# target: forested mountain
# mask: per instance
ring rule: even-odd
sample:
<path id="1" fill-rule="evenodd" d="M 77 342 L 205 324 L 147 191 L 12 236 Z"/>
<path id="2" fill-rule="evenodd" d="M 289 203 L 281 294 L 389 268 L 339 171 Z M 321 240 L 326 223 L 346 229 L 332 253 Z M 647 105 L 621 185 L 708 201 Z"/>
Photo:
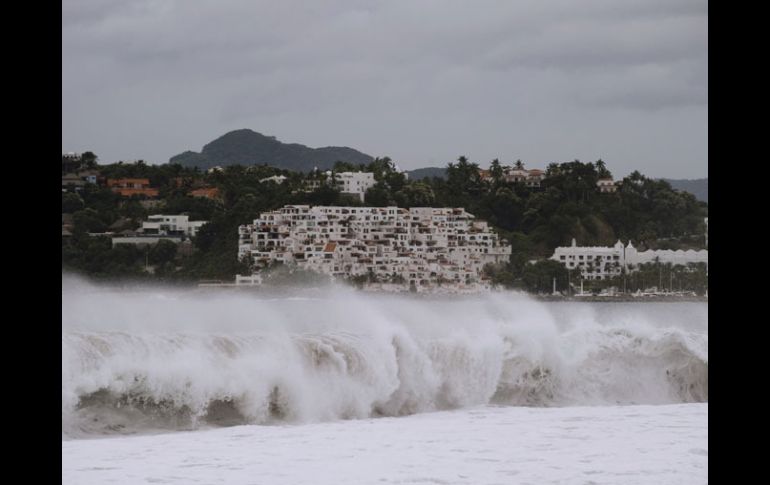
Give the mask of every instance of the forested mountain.
<path id="1" fill-rule="evenodd" d="M 311 148 L 297 143 L 284 143 L 271 136 L 267 136 L 248 129 L 243 129 L 230 132 L 205 145 L 200 153 L 191 151 L 187 151 L 172 157 L 169 161 L 170 164 L 179 164 L 185 167 L 194 167 L 206 169 L 216 166 L 245 165 L 264 165 L 301 172 L 308 172 L 317 167 L 320 170 L 327 170 L 332 168 L 335 162 L 340 161 L 356 164 L 368 164 L 374 159 L 370 156 L 349 147 L 335 147 Z"/>

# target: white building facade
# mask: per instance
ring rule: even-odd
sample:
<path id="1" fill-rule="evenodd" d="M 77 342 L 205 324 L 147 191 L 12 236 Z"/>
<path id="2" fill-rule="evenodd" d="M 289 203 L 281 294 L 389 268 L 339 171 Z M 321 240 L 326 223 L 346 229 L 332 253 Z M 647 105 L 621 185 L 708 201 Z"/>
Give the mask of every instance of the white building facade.
<path id="1" fill-rule="evenodd" d="M 367 172 L 341 172 L 336 174 L 336 187 L 344 194 L 356 195 L 363 203 L 365 199 L 365 193 L 367 189 L 374 186 L 375 184 L 374 174 Z"/>
<path id="2" fill-rule="evenodd" d="M 149 216 L 147 221 L 143 222 L 141 233 L 148 235 L 162 235 L 195 236 L 200 228 L 209 221 L 189 221 L 189 215 L 162 215 L 158 214 Z"/>
<path id="3" fill-rule="evenodd" d="M 627 272 L 636 270 L 642 264 L 659 262 L 663 264 L 681 265 L 685 266 L 691 263 L 703 263 L 708 264 L 708 250 L 702 250 L 697 251 L 691 250 L 655 250 L 639 251 L 629 242 L 625 247 L 620 240 L 613 247 L 591 247 L 577 246 L 574 238 L 570 247 L 557 247 L 551 259 L 562 263 L 569 269 L 579 270 L 584 279 L 599 280 L 621 275 L 624 268 Z"/>
<path id="4" fill-rule="evenodd" d="M 428 291 L 439 286 L 454 286 L 460 289 L 487 286 L 482 274 L 483 265 L 505 263 L 510 259 L 511 248 L 490 229 L 486 222 L 477 220 L 462 208 L 351 207 L 290 205 L 275 211 L 262 213 L 252 224 L 239 226 L 239 259 L 251 256 L 255 272 L 274 262 L 295 265 L 301 268 L 344 278 L 367 275 L 369 282 L 402 285 L 407 288 L 413 287 L 418 291 Z"/>
<path id="5" fill-rule="evenodd" d="M 544 170 L 536 169 L 526 169 L 522 166 L 521 168 L 507 166 L 503 166 L 502 169 L 502 178 L 505 182 L 522 184 L 531 188 L 537 188 L 541 187 L 541 182 L 546 178 Z M 479 169 L 480 176 L 482 180 L 492 180 L 491 170 L 487 170 Z"/>
<path id="6" fill-rule="evenodd" d="M 603 178 L 599 179 L 596 183 L 598 190 L 602 193 L 613 193 L 617 191 L 618 187 L 618 183 L 614 181 L 611 177 L 607 178 Z"/>

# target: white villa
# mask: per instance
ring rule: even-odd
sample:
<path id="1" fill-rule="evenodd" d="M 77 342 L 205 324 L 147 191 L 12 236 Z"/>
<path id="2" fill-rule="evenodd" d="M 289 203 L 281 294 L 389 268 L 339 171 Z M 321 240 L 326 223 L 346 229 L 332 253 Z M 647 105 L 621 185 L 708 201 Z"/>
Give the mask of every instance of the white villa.
<path id="1" fill-rule="evenodd" d="M 402 290 L 413 286 L 417 291 L 429 291 L 441 286 L 462 290 L 486 287 L 481 268 L 488 263 L 503 263 L 509 260 L 512 248 L 483 222 L 461 208 L 352 207 L 289 205 L 278 210 L 263 213 L 252 224 L 239 226 L 239 259 L 251 256 L 255 273 L 274 261 L 338 277 L 367 276 L 370 283 L 395 286 Z"/>
<path id="2" fill-rule="evenodd" d="M 332 185 L 343 194 L 353 195 L 357 197 L 361 202 L 365 202 L 365 194 L 368 189 L 376 184 L 373 173 L 367 172 L 338 172 L 335 174 L 330 170 L 323 173 L 325 177 L 321 179 L 305 179 L 302 189 L 306 192 L 311 192 L 319 188 L 323 185 Z"/>
<path id="3" fill-rule="evenodd" d="M 141 232 L 146 235 L 164 235 L 195 236 L 200 227 L 209 221 L 189 221 L 189 215 L 162 215 L 158 214 L 149 216 L 147 221 L 143 222 Z"/>
<path id="4" fill-rule="evenodd" d="M 506 166 L 502 167 L 503 173 L 503 181 L 510 183 L 516 183 L 523 184 L 531 188 L 538 188 L 541 186 L 541 182 L 545 179 L 545 171 L 538 169 L 525 169 L 522 164 L 521 168 Z M 479 169 L 479 173 L 482 180 L 492 180 L 491 170 Z"/>
<path id="5" fill-rule="evenodd" d="M 359 197 L 360 201 L 364 202 L 365 193 L 367 189 L 375 185 L 374 173 L 365 172 L 341 172 L 336 174 L 336 184 L 341 193 L 354 195 Z"/>
<path id="6" fill-rule="evenodd" d="M 534 169 L 528 170 L 524 168 L 508 167 L 504 167 L 503 178 L 506 182 L 520 183 L 530 187 L 540 187 L 541 183 L 545 178 L 545 173 L 539 169 Z"/>
<path id="7" fill-rule="evenodd" d="M 557 247 L 551 259 L 562 263 L 569 269 L 578 269 L 584 278 L 590 280 L 595 279 L 600 280 L 619 275 L 624 267 L 628 271 L 632 271 L 642 264 L 659 262 L 665 264 L 681 265 L 685 266 L 690 263 L 708 263 L 708 250 L 690 250 L 685 251 L 679 250 L 651 250 L 639 252 L 630 242 L 625 247 L 620 240 L 613 247 L 589 247 L 577 246 L 574 237 L 570 247 Z"/>
<path id="8" fill-rule="evenodd" d="M 113 237 L 111 241 L 113 246 L 124 244 L 140 246 L 145 246 L 157 244 L 160 240 L 167 240 L 178 244 L 197 234 L 199 229 L 209 221 L 189 221 L 189 215 L 164 215 L 158 214 L 149 216 L 147 221 L 144 221 L 141 228 L 135 232 Z"/>
<path id="9" fill-rule="evenodd" d="M 620 181 L 615 182 L 612 177 L 600 178 L 602 179 L 597 180 L 596 184 L 598 189 L 601 193 L 613 193 L 617 191 Z"/>

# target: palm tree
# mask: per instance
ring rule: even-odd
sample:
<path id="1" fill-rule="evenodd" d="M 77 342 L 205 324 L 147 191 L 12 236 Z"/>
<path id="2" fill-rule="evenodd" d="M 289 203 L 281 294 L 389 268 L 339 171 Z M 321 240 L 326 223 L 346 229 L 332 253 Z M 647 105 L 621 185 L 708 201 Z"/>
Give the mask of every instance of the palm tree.
<path id="1" fill-rule="evenodd" d="M 503 170 L 498 159 L 494 159 L 491 164 L 490 171 L 494 184 L 497 185 L 501 182 L 503 175 Z"/>
<path id="2" fill-rule="evenodd" d="M 91 170 L 96 168 L 97 164 L 98 157 L 94 153 L 90 151 L 85 151 L 81 156 L 81 160 L 84 164 L 86 169 Z"/>
<path id="3" fill-rule="evenodd" d="M 627 277 L 625 268 L 621 268 L 620 271 L 623 278 L 623 293 L 626 294 L 627 292 L 627 288 L 626 279 Z M 618 262 L 615 263 L 616 267 L 620 266 Z"/>
<path id="4" fill-rule="evenodd" d="M 604 162 L 600 159 L 596 162 L 596 166 L 598 173 L 599 178 L 606 178 L 611 177 L 611 173 L 607 170 L 605 162 Z"/>

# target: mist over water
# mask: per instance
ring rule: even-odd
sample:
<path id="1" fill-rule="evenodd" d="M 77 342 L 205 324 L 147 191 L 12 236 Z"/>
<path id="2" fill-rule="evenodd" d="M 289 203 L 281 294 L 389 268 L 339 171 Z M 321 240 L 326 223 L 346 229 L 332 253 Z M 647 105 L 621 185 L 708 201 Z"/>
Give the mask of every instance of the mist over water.
<path id="1" fill-rule="evenodd" d="M 62 434 L 66 437 L 159 430 L 180 430 L 240 424 L 300 423 L 379 416 L 396 416 L 486 404 L 512 406 L 566 406 L 700 402 L 708 401 L 708 306 L 702 303 L 542 303 L 517 293 L 503 292 L 471 297 L 437 298 L 367 294 L 340 287 L 275 296 L 252 291 L 151 288 L 104 288 L 63 276 L 62 315 Z"/>

